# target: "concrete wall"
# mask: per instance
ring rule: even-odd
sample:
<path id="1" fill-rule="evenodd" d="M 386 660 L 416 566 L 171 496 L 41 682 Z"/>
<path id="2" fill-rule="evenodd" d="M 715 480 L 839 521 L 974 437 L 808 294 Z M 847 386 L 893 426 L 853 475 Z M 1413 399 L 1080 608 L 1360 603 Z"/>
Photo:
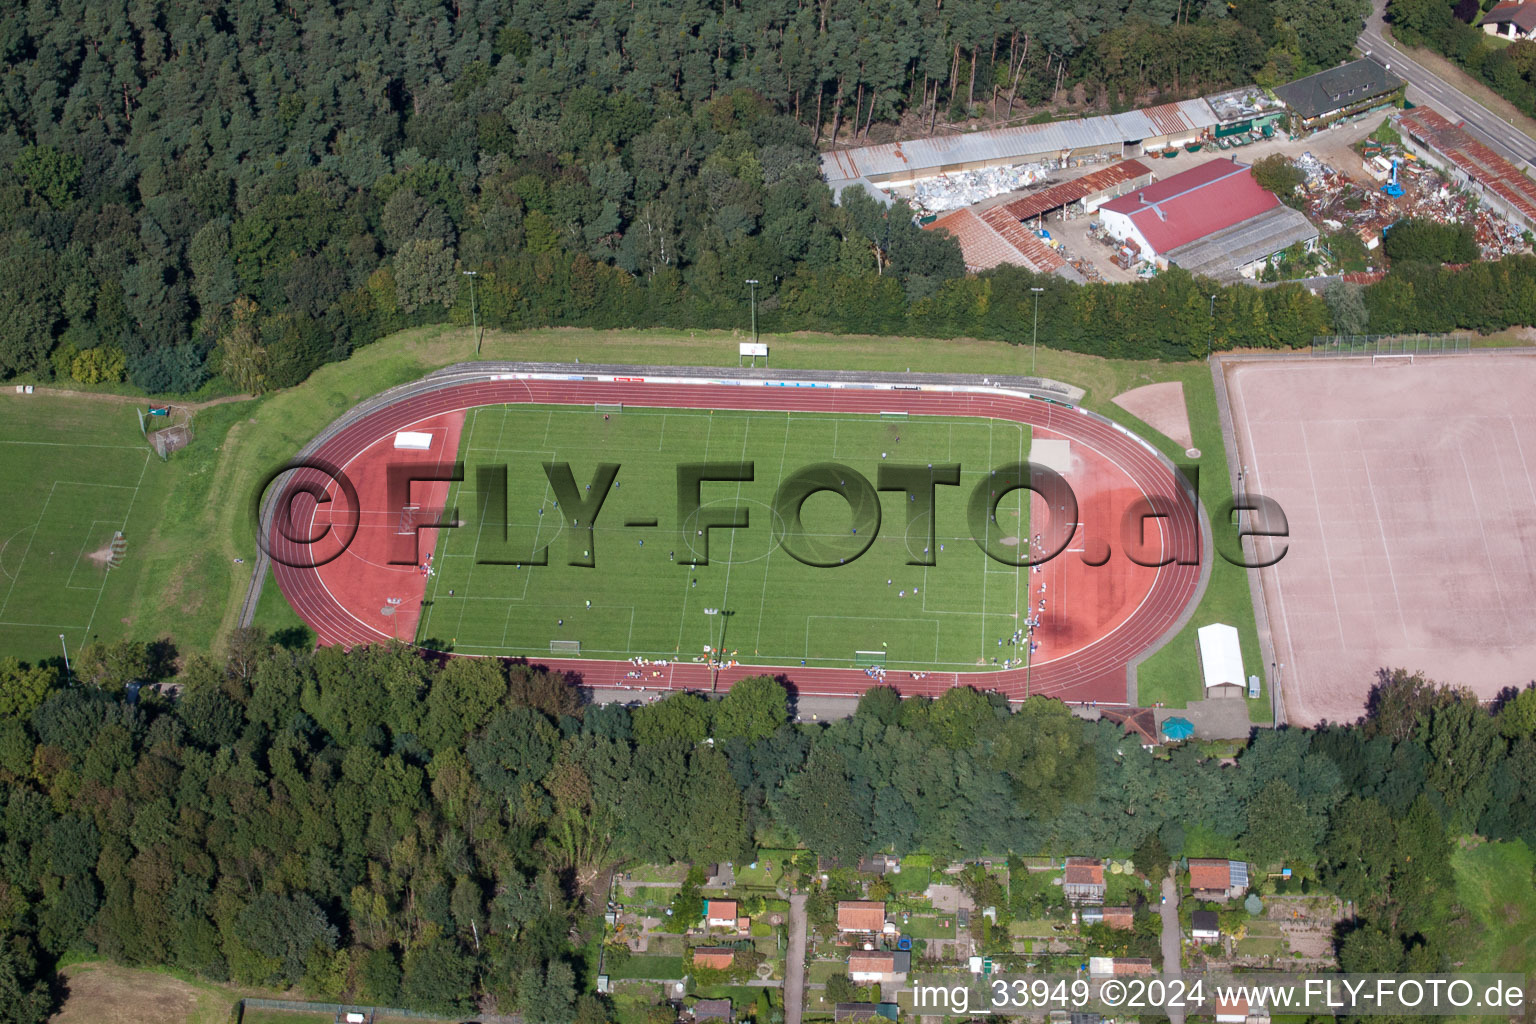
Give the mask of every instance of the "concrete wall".
<path id="1" fill-rule="evenodd" d="M 1536 222 L 1495 192 L 1475 180 L 1463 169 L 1435 150 L 1415 140 L 1402 125 L 1398 125 L 1405 148 L 1417 155 L 1426 163 L 1444 172 L 1455 185 L 1465 188 L 1477 195 L 1480 203 L 1516 225 L 1536 233 Z"/>

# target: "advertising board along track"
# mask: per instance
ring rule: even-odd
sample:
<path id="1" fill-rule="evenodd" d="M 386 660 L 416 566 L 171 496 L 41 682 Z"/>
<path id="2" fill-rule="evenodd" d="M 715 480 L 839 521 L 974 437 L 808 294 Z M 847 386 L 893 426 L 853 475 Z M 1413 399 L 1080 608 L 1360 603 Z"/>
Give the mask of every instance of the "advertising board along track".
<path id="1" fill-rule="evenodd" d="M 295 457 L 343 468 L 377 442 L 426 419 L 488 405 L 535 403 L 592 406 L 603 403 L 660 408 L 725 409 L 987 417 L 1028 424 L 1040 434 L 1064 438 L 1119 470 L 1143 494 L 1173 497 L 1170 516 L 1147 524 L 1159 532 L 1163 551 L 1200 551 L 1200 564 L 1170 563 L 1156 568 L 1141 600 L 1125 618 L 1067 656 L 1004 671 L 926 672 L 920 680 L 893 671 L 885 681 L 906 695 L 937 694 L 960 684 L 996 690 L 1013 700 L 1042 694 L 1077 703 L 1127 704 L 1129 670 L 1181 629 L 1203 590 L 1210 548 L 1208 523 L 1167 457 L 1120 425 L 1070 404 L 1083 396 L 1081 390 L 1045 379 L 923 374 L 500 363 L 459 364 L 377 395 L 340 417 Z M 287 473 L 263 495 L 257 526 L 278 558 L 258 557 L 241 621 L 250 624 L 268 565 L 291 605 L 324 644 L 354 645 L 391 639 L 352 611 L 378 602 L 372 592 L 338 596 L 315 569 L 294 567 L 296 548 L 277 531 L 273 510 L 303 483 L 329 485 L 329 478 L 311 469 Z M 861 669 L 742 664 L 721 671 L 717 687 L 724 691 L 738 678 L 766 674 L 785 677 L 801 695 L 855 697 L 875 683 Z M 623 687 L 628 661 L 560 658 L 551 667 L 580 675 L 583 685 L 595 688 Z M 646 689 L 706 689 L 711 683 L 707 665 L 670 664 L 661 678 L 646 679 Z"/>

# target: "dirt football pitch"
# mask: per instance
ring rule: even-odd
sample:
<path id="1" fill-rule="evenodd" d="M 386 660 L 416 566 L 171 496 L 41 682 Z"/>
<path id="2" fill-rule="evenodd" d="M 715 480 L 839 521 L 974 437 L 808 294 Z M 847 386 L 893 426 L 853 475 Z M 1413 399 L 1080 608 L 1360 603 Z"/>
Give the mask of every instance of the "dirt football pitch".
<path id="1" fill-rule="evenodd" d="M 1536 355 L 1471 353 L 1403 359 L 1226 359 L 1223 366 L 1235 427 L 1238 463 L 1246 490 L 1275 499 L 1286 512 L 1290 536 L 1283 542 L 1260 541 L 1261 556 L 1276 542 L 1287 545 L 1285 556 L 1260 575 L 1288 718 L 1292 724 L 1356 720 L 1380 669 L 1406 668 L 1446 684 L 1465 685 L 1485 699 L 1530 680 L 1536 659 L 1536 633 L 1529 626 L 1529 610 L 1536 602 L 1536 408 L 1529 399 L 1536 385 Z"/>

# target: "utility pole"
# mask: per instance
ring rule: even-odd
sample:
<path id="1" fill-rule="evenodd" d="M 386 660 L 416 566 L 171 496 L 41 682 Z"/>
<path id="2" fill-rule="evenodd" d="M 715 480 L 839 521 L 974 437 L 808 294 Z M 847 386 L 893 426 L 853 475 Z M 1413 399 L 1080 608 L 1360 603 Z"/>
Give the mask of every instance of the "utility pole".
<path id="1" fill-rule="evenodd" d="M 1038 346 L 1038 312 L 1039 298 L 1044 289 L 1039 287 L 1032 287 L 1031 291 L 1034 296 L 1034 323 L 1031 368 L 1031 375 L 1036 374 L 1036 362 Z"/>
<path id="2" fill-rule="evenodd" d="M 1208 340 L 1208 346 L 1207 355 L 1208 359 L 1211 357 L 1213 349 L 1215 324 L 1214 315 L 1214 305 L 1216 294 L 1210 295 L 1210 334 Z"/>
<path id="3" fill-rule="evenodd" d="M 478 271 L 470 270 L 464 270 L 462 274 L 470 279 L 470 283 L 472 310 L 472 330 L 475 336 L 476 344 L 476 356 L 480 356 L 481 341 L 478 329 L 477 312 L 475 297 L 475 280 Z"/>
<path id="4" fill-rule="evenodd" d="M 755 287 L 759 283 L 758 279 L 747 279 L 745 283 L 749 284 L 751 291 L 751 337 L 754 344 L 758 339 L 755 318 Z"/>

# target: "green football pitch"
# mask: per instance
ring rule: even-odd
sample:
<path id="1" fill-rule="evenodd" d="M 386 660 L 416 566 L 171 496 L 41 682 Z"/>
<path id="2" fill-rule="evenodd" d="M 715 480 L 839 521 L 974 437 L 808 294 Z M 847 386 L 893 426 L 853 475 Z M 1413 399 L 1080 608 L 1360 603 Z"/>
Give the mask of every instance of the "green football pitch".
<path id="1" fill-rule="evenodd" d="M 163 474 L 154 472 L 161 466 L 140 438 L 132 406 L 82 403 L 37 394 L 24 399 L 7 399 L 1 410 L 0 462 L 7 480 L 5 501 L 0 502 L 0 651 L 32 662 L 59 655 L 61 633 L 72 654 L 93 635 L 118 636 L 136 580 L 135 568 L 149 521 L 163 501 Z M 120 530 L 128 535 L 128 569 L 108 571 L 113 536 Z"/>
<path id="2" fill-rule="evenodd" d="M 625 408 L 604 413 L 592 406 L 483 406 L 467 413 L 460 449 L 466 480 L 451 487 L 448 506 L 458 511 L 459 528 L 437 530 L 433 566 L 418 640 L 449 644 L 460 653 L 549 657 L 563 654 L 602 658 L 700 659 L 711 644 L 747 664 L 847 666 L 861 661 L 859 652 L 883 652 L 889 667 L 976 670 L 1021 652 L 1008 644 L 1028 603 L 1028 572 L 993 561 L 973 542 L 966 511 L 970 491 L 997 467 L 1028 460 L 1029 426 L 991 419 Z M 880 492 L 880 532 L 868 550 L 849 564 L 811 567 L 788 555 L 772 505 L 780 482 L 812 464 L 837 462 L 876 482 L 882 461 L 911 465 L 960 463 L 960 485 L 937 487 L 933 521 L 936 566 L 908 565 L 927 543 L 927 522 L 908 527 L 908 495 L 901 491 Z M 705 510 L 745 509 L 748 527 L 709 531 L 707 565 L 685 565 L 698 531 L 679 532 L 677 466 L 705 462 L 753 462 L 752 482 L 704 482 L 699 502 Z M 578 488 L 584 488 L 600 462 L 621 466 L 595 522 L 591 568 L 568 565 L 571 519 L 560 511 L 542 465 L 567 461 Z M 801 526 L 807 536 L 849 538 L 854 513 L 840 495 L 822 491 L 804 501 Z M 1023 543 L 1028 535 L 1028 490 L 1006 494 L 995 517 L 1003 545 Z M 487 466 L 506 466 L 506 515 L 487 511 L 479 480 Z M 515 565 L 546 548 L 548 566 Z M 625 525 L 652 519 L 655 527 Z"/>

